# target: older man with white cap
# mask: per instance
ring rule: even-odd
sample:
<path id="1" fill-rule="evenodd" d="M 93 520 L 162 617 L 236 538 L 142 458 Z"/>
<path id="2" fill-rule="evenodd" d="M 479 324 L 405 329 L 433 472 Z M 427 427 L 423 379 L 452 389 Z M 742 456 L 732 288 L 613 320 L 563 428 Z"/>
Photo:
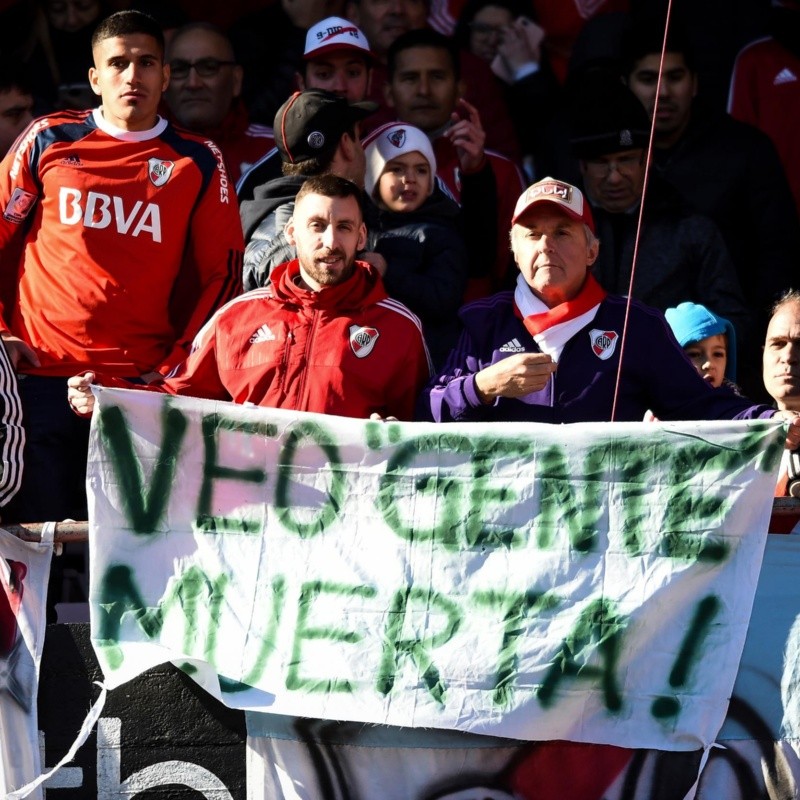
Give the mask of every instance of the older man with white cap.
<path id="1" fill-rule="evenodd" d="M 724 388 L 713 390 L 698 374 L 677 343 L 661 313 L 635 301 L 605 293 L 590 272 L 601 246 L 594 235 L 591 211 L 579 189 L 564 182 L 548 177 L 530 186 L 518 199 L 512 221 L 511 246 L 519 271 L 516 288 L 466 306 L 460 313 L 464 330 L 442 371 L 425 390 L 417 414 L 438 421 L 519 420 L 558 423 L 611 420 L 617 384 L 615 421 L 639 421 L 649 408 L 662 420 L 691 419 L 748 419 L 774 416 L 775 409 L 753 403 Z M 800 422 L 796 418 L 790 428 L 790 442 L 800 442 Z M 784 418 L 794 418 L 795 413 L 777 412 Z"/>

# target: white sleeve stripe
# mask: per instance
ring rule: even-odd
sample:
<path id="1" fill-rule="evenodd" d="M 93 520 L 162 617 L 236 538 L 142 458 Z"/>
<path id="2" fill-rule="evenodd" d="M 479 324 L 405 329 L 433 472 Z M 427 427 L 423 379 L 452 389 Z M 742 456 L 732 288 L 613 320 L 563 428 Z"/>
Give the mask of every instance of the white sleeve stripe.
<path id="1" fill-rule="evenodd" d="M 230 307 L 238 303 L 261 299 L 267 297 L 272 297 L 271 291 L 267 288 L 259 288 L 245 293 L 236 297 L 229 301 L 215 312 L 196 334 L 192 342 L 190 350 L 190 354 L 200 347 L 202 342 L 215 324 L 218 317 Z M 175 372 L 182 364 L 177 364 L 166 377 L 172 377 Z"/>
<path id="2" fill-rule="evenodd" d="M 420 338 L 423 346 L 428 366 L 429 374 L 433 375 L 433 363 L 426 343 L 422 326 L 420 319 L 403 304 L 396 300 L 389 298 L 385 300 L 378 301 L 377 305 L 392 310 L 408 319 L 415 324 L 420 334 Z"/>
<path id="3" fill-rule="evenodd" d="M 2 470 L 0 477 L 0 505 L 5 505 L 17 492 L 21 485 L 23 469 L 23 454 L 25 442 L 25 434 L 21 401 L 18 393 L 16 376 L 4 346 L 0 345 L 0 401 L 2 405 L 2 412 L 0 416 L 0 426 L 4 433 L 0 450 L 0 466 Z"/>
<path id="4" fill-rule="evenodd" d="M 406 317 L 414 323 L 418 329 L 422 332 L 422 325 L 420 319 L 403 304 L 390 298 L 384 300 L 378 301 L 377 305 L 390 309 L 401 315 Z"/>

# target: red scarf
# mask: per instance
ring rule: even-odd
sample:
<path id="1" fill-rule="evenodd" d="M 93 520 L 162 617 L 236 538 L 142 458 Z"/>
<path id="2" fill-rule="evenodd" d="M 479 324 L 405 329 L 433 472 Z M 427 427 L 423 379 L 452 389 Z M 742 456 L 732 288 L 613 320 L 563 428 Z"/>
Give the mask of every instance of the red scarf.
<path id="1" fill-rule="evenodd" d="M 539 334 L 551 327 L 572 320 L 586 313 L 605 299 L 607 293 L 599 284 L 590 272 L 580 291 L 575 297 L 541 313 L 524 316 L 515 301 L 515 312 L 532 336 Z"/>

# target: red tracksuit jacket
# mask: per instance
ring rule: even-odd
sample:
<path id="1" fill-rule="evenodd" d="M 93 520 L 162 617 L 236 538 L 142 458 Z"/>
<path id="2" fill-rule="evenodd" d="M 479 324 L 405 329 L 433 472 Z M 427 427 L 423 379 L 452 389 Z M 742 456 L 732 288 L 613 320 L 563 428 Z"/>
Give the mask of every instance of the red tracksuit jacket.
<path id="1" fill-rule="evenodd" d="M 298 286 L 299 265 L 296 259 L 274 269 L 270 286 L 243 294 L 218 311 L 196 337 L 190 357 L 171 373 L 159 389 L 170 393 L 366 419 L 372 412 L 411 420 L 415 401 L 431 372 L 418 318 L 402 304 L 388 297 L 378 273 L 365 262 L 357 262 L 353 275 L 343 283 L 314 292 Z"/>

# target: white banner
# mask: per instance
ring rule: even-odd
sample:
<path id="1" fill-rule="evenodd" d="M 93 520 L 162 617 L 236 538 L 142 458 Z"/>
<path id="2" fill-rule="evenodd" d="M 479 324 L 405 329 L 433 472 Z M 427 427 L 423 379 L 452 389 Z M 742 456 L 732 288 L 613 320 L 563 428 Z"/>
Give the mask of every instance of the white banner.
<path id="1" fill-rule="evenodd" d="M 784 433 L 772 422 L 541 425 L 382 423 L 286 412 L 132 391 L 99 390 L 89 454 L 92 636 L 110 689 L 156 664 L 171 659 L 229 705 L 297 716 L 455 729 L 535 740 L 556 739 L 686 751 L 712 743 L 724 717 L 745 636 L 761 560 Z"/>
<path id="2" fill-rule="evenodd" d="M 8 797 L 12 791 L 27 784 L 40 774 L 37 715 L 38 677 L 46 624 L 46 595 L 52 549 L 52 539 L 42 544 L 26 543 L 0 528 L 0 788 L 2 797 Z M 41 798 L 41 791 L 26 795 L 32 798 Z"/>

